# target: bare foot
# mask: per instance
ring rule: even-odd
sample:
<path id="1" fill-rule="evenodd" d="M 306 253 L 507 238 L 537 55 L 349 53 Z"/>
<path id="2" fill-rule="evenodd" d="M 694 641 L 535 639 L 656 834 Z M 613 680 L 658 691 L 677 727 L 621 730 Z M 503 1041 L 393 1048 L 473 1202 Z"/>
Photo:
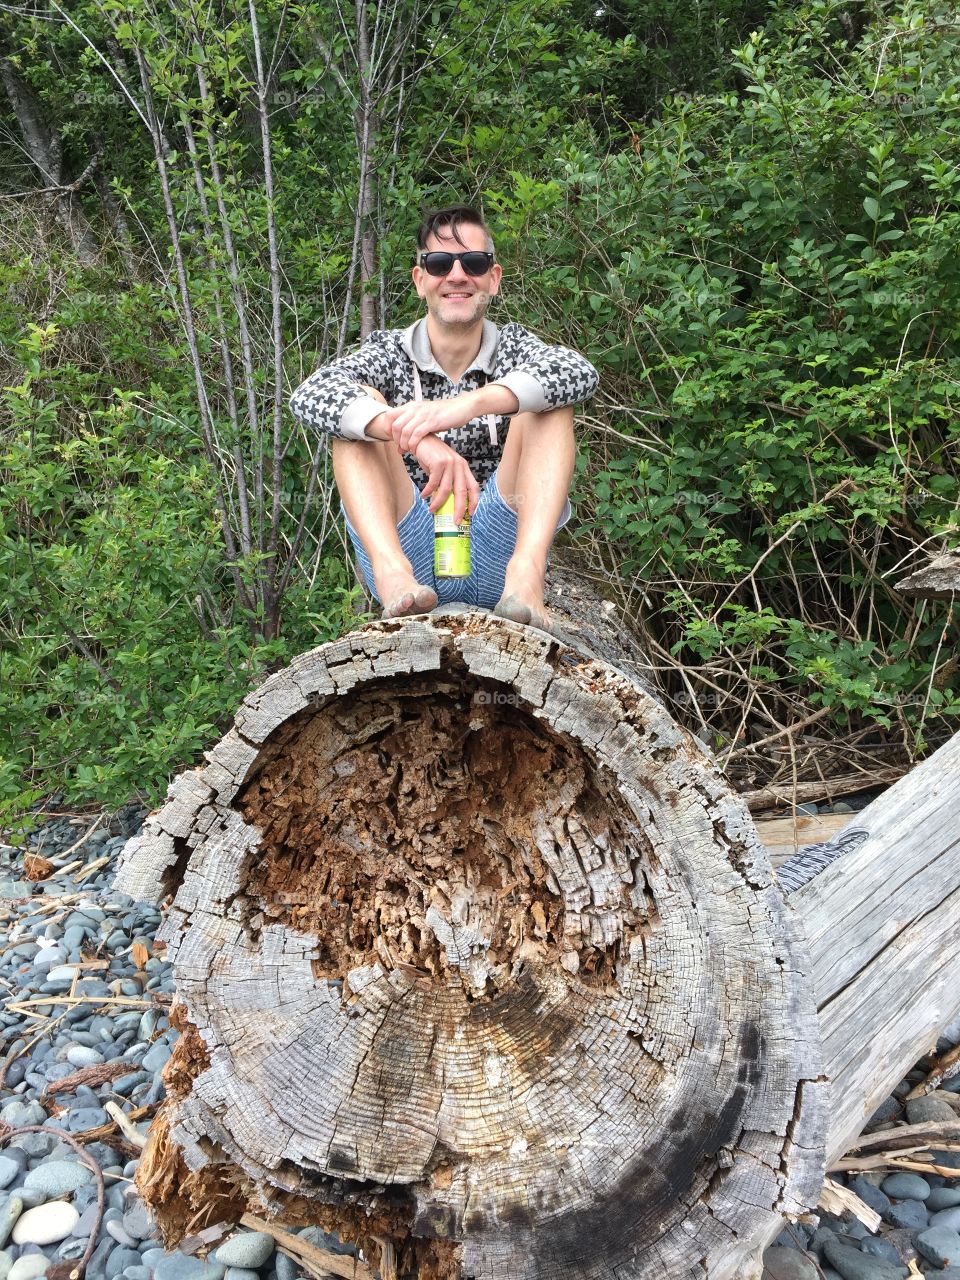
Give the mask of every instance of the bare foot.
<path id="1" fill-rule="evenodd" d="M 543 574 L 526 566 L 514 566 L 510 563 L 507 568 L 503 594 L 493 610 L 496 615 L 524 625 L 529 625 L 548 631 L 554 626 L 553 620 L 543 604 Z"/>
<path id="2" fill-rule="evenodd" d="M 410 570 L 388 571 L 376 577 L 377 592 L 384 605 L 382 617 L 386 619 L 427 612 L 434 608 L 438 602 L 437 594 L 433 589 L 417 582 Z"/>

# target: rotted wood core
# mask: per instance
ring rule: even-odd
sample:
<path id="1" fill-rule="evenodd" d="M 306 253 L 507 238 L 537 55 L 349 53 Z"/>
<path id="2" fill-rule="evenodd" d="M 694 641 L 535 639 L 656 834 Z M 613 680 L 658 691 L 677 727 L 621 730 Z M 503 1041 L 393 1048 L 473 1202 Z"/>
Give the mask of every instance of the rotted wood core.
<path id="1" fill-rule="evenodd" d="M 824 1120 L 815 1012 L 802 947 L 746 811 L 689 737 L 630 675 L 544 634 L 476 611 L 371 625 L 299 659 L 248 698 L 204 771 L 178 780 L 169 803 L 125 850 L 116 887 L 138 894 L 163 885 L 175 893 L 162 928 L 188 1024 L 166 1072 L 171 1090 L 139 1182 L 169 1244 L 241 1206 L 291 1226 L 317 1222 L 363 1250 L 368 1260 L 395 1259 L 398 1280 L 637 1280 L 657 1276 L 726 1280 L 779 1228 L 782 1215 L 805 1211 L 820 1189 Z"/>
<path id="2" fill-rule="evenodd" d="M 245 820 L 262 831 L 261 848 L 248 880 L 248 894 L 265 918 L 313 933 L 321 941 L 313 967 L 316 978 L 339 979 L 377 963 L 431 980 L 459 977 L 468 999 L 492 998 L 510 985 L 521 962 L 556 963 L 588 984 L 616 985 L 618 961 L 657 923 L 656 906 L 646 887 L 642 865 L 656 861 L 648 839 L 622 819 L 616 778 L 590 761 L 581 749 L 523 711 L 495 687 L 463 673 L 458 681 L 409 677 L 361 692 L 332 717 L 302 711 L 275 734 L 236 803 Z M 574 889 L 558 850 L 572 848 L 586 874 Z M 564 896 L 561 879 L 574 891 Z"/>

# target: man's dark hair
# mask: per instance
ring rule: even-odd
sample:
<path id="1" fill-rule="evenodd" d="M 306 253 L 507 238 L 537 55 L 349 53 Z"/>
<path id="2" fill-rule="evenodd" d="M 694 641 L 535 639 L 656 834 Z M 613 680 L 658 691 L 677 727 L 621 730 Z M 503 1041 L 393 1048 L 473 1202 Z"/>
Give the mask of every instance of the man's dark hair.
<path id="1" fill-rule="evenodd" d="M 477 226 L 485 232 L 492 250 L 492 237 L 480 211 L 470 205 L 458 204 L 439 209 L 429 210 L 424 214 L 417 233 L 417 250 L 425 249 L 428 236 L 438 234 L 442 230 L 448 229 L 453 238 L 461 243 L 459 232 L 464 223 Z"/>

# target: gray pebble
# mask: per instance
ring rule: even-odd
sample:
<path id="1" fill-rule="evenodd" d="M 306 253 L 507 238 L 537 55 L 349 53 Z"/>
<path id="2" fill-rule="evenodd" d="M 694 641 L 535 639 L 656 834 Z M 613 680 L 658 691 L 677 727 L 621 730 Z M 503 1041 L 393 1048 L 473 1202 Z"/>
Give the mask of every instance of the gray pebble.
<path id="1" fill-rule="evenodd" d="M 898 1172 L 886 1177 L 881 1185 L 881 1190 L 886 1196 L 900 1200 L 910 1199 L 924 1202 L 930 1194 L 931 1188 L 927 1180 L 918 1174 L 907 1172 Z"/>
<path id="2" fill-rule="evenodd" d="M 140 1255 L 136 1250 L 118 1243 L 106 1259 L 105 1274 L 109 1280 L 119 1276 L 127 1266 L 142 1266 Z"/>
<path id="3" fill-rule="evenodd" d="M 67 1129 L 71 1132 L 81 1132 L 88 1129 L 99 1128 L 109 1122 L 109 1117 L 102 1107 L 80 1107 L 67 1113 L 68 1117 Z"/>
<path id="4" fill-rule="evenodd" d="M 0 1189 L 4 1189 L 17 1179 L 22 1171 L 21 1166 L 14 1160 L 6 1156 L 0 1156 Z"/>
<path id="5" fill-rule="evenodd" d="M 960 1266 L 960 1235 L 957 1231 L 938 1226 L 918 1233 L 914 1240 L 919 1253 L 940 1268 L 951 1266 Z"/>
<path id="6" fill-rule="evenodd" d="M 152 1237 L 155 1230 L 146 1207 L 138 1197 L 123 1214 L 123 1227 L 135 1240 L 143 1241 Z"/>
<path id="7" fill-rule="evenodd" d="M 35 1167 L 26 1177 L 24 1183 L 25 1190 L 40 1190 L 46 1199 L 51 1200 L 68 1193 L 72 1193 L 81 1186 L 91 1181 L 93 1176 L 91 1169 L 77 1160 L 50 1160 Z"/>
<path id="8" fill-rule="evenodd" d="M 224 1280 L 261 1280 L 258 1270 L 238 1267 L 228 1267 L 225 1273 Z"/>
<path id="9" fill-rule="evenodd" d="M 901 1262 L 900 1256 L 895 1247 L 886 1239 L 876 1236 L 869 1236 L 860 1242 L 861 1251 L 899 1266 Z"/>
<path id="10" fill-rule="evenodd" d="M 829 1240 L 825 1240 L 825 1252 L 827 1259 L 844 1280 L 904 1280 L 908 1273 L 906 1267 L 896 1266 L 846 1245 L 841 1244 L 839 1240 Z"/>
<path id="11" fill-rule="evenodd" d="M 123 1276 L 128 1280 L 150 1280 L 152 1272 L 146 1266 L 140 1265 L 126 1267 L 123 1272 Z"/>
<path id="12" fill-rule="evenodd" d="M 275 1267 L 277 1280 L 296 1280 L 302 1273 L 300 1268 L 293 1258 L 281 1252 L 277 1252 L 275 1260 Z"/>
<path id="13" fill-rule="evenodd" d="M 957 1114 L 948 1102 L 931 1096 L 925 1096 L 907 1100 L 906 1105 L 906 1113 L 908 1121 L 913 1124 L 935 1121 L 953 1121 L 957 1119 Z"/>
<path id="14" fill-rule="evenodd" d="M 72 1235 L 82 1239 L 88 1238 L 95 1226 L 98 1210 L 95 1198 L 82 1209 L 79 1221 L 73 1229 Z"/>
<path id="15" fill-rule="evenodd" d="M 928 1214 L 924 1204 L 920 1201 L 915 1199 L 905 1199 L 893 1204 L 884 1215 L 885 1220 L 897 1227 L 919 1230 L 925 1228 L 928 1223 Z"/>
<path id="16" fill-rule="evenodd" d="M 890 1200 L 887 1194 L 874 1184 L 865 1178 L 857 1176 L 851 1179 L 848 1185 L 851 1190 L 871 1208 L 881 1214 L 890 1207 Z"/>
<path id="17" fill-rule="evenodd" d="M 136 1249 L 136 1242 L 123 1227 L 122 1223 L 119 1219 L 119 1210 L 113 1210 L 114 1213 L 118 1214 L 118 1218 L 109 1220 L 104 1223 L 105 1229 L 118 1243 L 128 1249 Z M 124 1269 L 120 1266 L 119 1270 Z"/>
<path id="18" fill-rule="evenodd" d="M 819 1268 L 803 1254 L 794 1248 L 774 1246 L 767 1249 L 763 1255 L 763 1280 L 819 1280 Z M 228 1271 L 226 1280 L 233 1280 Z"/>
<path id="19" fill-rule="evenodd" d="M 939 1211 L 960 1205 L 960 1187 L 947 1185 L 939 1187 L 934 1187 L 926 1202 L 928 1209 L 932 1211 Z"/>
<path id="20" fill-rule="evenodd" d="M 45 1124 L 48 1118 L 42 1106 L 36 1102 L 23 1102 L 19 1100 L 14 1100 L 5 1104 L 0 1111 L 0 1119 L 12 1128 L 18 1128 L 24 1126 Z"/>
<path id="21" fill-rule="evenodd" d="M 142 1059 L 142 1064 L 144 1068 L 154 1073 L 160 1071 L 166 1064 L 172 1053 L 170 1046 L 157 1042 Z"/>
<path id="22" fill-rule="evenodd" d="M 930 1218 L 930 1227 L 941 1227 L 960 1232 L 960 1206 L 955 1205 L 933 1213 Z"/>
<path id="23" fill-rule="evenodd" d="M 275 1243 L 272 1236 L 261 1232 L 244 1232 L 233 1237 L 216 1250 L 214 1255 L 217 1261 L 227 1267 L 244 1268 L 256 1270 L 266 1264 L 275 1251 Z"/>
<path id="24" fill-rule="evenodd" d="M 210 1258 L 206 1260 L 180 1253 L 165 1254 L 156 1265 L 154 1272 L 155 1280 L 222 1280 L 226 1270 L 225 1266 Z"/>
<path id="25" fill-rule="evenodd" d="M 32 1280 L 36 1277 L 45 1274 L 50 1265 L 50 1260 L 42 1254 L 22 1256 L 16 1260 L 10 1268 L 8 1274 L 8 1280 Z"/>
<path id="26" fill-rule="evenodd" d="M 24 1206 L 22 1195 L 11 1194 L 4 1197 L 0 1207 L 0 1249 L 5 1247 L 16 1222 L 23 1212 Z"/>
<path id="27" fill-rule="evenodd" d="M 81 1044 L 74 1044 L 66 1052 L 66 1060 L 77 1069 L 100 1064 L 104 1061 L 103 1056 L 97 1049 Z"/>

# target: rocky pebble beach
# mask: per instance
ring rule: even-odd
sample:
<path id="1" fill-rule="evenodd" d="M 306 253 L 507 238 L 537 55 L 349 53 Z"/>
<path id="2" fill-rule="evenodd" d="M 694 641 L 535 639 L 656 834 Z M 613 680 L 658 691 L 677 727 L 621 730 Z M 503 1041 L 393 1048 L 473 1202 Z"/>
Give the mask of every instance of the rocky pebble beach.
<path id="1" fill-rule="evenodd" d="M 44 822 L 19 850 L 0 844 L 0 1072 L 5 1068 L 0 1096 L 0 1280 L 31 1280 L 64 1263 L 63 1277 L 86 1256 L 86 1280 L 294 1280 L 303 1271 L 266 1233 L 242 1230 L 211 1249 L 206 1259 L 184 1251 L 166 1252 L 134 1185 L 138 1148 L 116 1123 L 116 1107 L 142 1136 L 165 1093 L 162 1073 L 178 1035 L 167 1018 L 173 990 L 171 969 L 155 939 L 160 912 L 111 890 L 117 855 L 128 838 L 139 830 L 147 811 L 132 806 L 95 824 L 96 818 L 61 817 Z M 309 1243 L 334 1252 L 348 1252 L 336 1239 L 313 1227 L 296 1232 Z M 36 884 L 23 877 L 25 852 L 54 864 Z M 103 1211 L 99 1212 L 96 1176 L 72 1138 L 103 1175 Z"/>
<path id="2" fill-rule="evenodd" d="M 206 1259 L 185 1251 L 165 1252 L 133 1181 L 138 1161 L 137 1133 L 144 1134 L 164 1094 L 163 1070 L 177 1037 L 168 1017 L 173 988 L 170 968 L 155 937 L 161 916 L 157 909 L 111 890 L 117 853 L 143 822 L 145 811 L 131 806 L 112 816 L 51 818 L 31 832 L 25 850 L 0 845 L 0 985 L 5 993 L 0 1021 L 0 1123 L 0 1280 L 32 1280 L 59 1264 L 77 1265 L 86 1257 L 86 1280 L 293 1280 L 302 1271 L 266 1232 L 242 1231 L 212 1247 Z M 887 1170 L 835 1176 L 881 1216 L 881 1228 L 874 1234 L 850 1214 L 790 1225 L 764 1254 L 763 1280 L 897 1280 L 901 1277 L 960 1280 L 960 1177 Z M 960 1074 L 926 1097 L 905 1100 L 913 1085 L 926 1077 L 931 1061 L 922 1059 L 872 1116 L 867 1132 L 909 1121 L 960 1119 Z M 53 864 L 36 884 L 22 877 L 25 851 Z M 342 1254 L 344 1247 L 315 1227 L 298 1232 L 310 1243 Z M 960 1042 L 960 1022 L 946 1029 L 935 1050 L 940 1055 Z M 936 1157 L 941 1168 L 960 1170 L 960 1152 L 942 1152 Z M 78 1147 L 103 1175 L 103 1211 L 98 1206 L 98 1179 Z M 124 1135 L 117 1114 L 134 1130 Z"/>

